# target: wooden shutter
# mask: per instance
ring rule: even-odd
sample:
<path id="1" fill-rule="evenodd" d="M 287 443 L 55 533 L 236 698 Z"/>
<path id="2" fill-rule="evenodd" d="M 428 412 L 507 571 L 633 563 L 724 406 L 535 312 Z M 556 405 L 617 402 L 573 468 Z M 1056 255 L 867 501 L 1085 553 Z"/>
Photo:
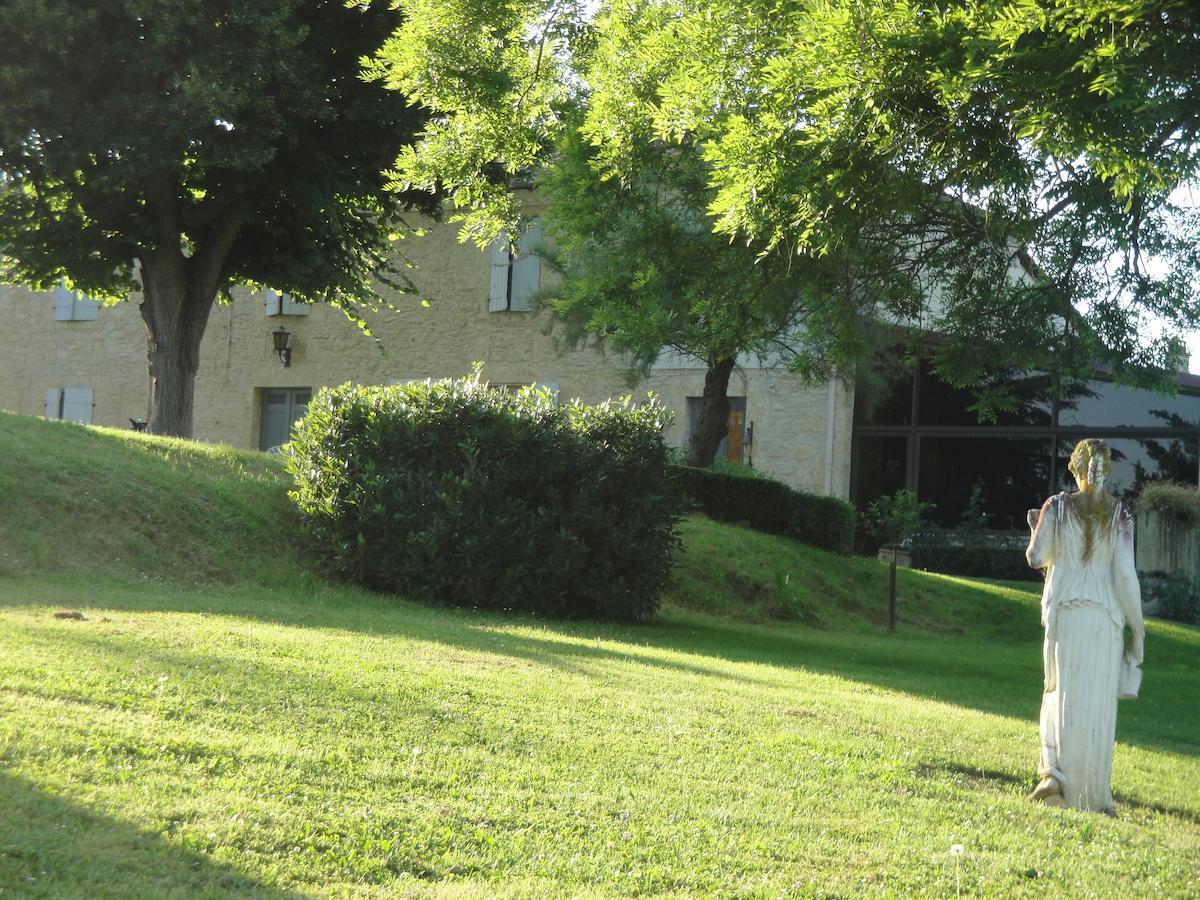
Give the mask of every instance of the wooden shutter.
<path id="1" fill-rule="evenodd" d="M 74 295 L 65 286 L 60 284 L 54 291 L 54 319 L 57 321 L 70 321 L 74 316 Z"/>
<path id="2" fill-rule="evenodd" d="M 271 289 L 264 290 L 264 312 L 267 317 L 277 316 L 282 314 L 282 301 L 279 293 Z"/>
<path id="3" fill-rule="evenodd" d="M 64 388 L 62 395 L 62 420 L 90 424 L 92 420 L 93 398 L 93 390 L 89 388 Z"/>
<path id="4" fill-rule="evenodd" d="M 292 299 L 291 295 L 286 293 L 281 295 L 281 313 L 284 315 L 309 315 L 311 310 L 311 304 L 299 302 Z"/>
<path id="5" fill-rule="evenodd" d="M 488 311 L 503 311 L 509 309 L 509 286 L 510 252 L 509 239 L 503 236 L 492 243 L 491 248 L 490 283 Z"/>
<path id="6" fill-rule="evenodd" d="M 61 418 L 61 390 L 56 388 L 51 388 L 46 391 L 45 404 L 45 417 L 49 419 L 57 419 Z"/>
<path id="7" fill-rule="evenodd" d="M 89 298 L 82 294 L 77 293 L 74 298 L 74 311 L 73 318 L 76 320 L 97 320 L 100 306 L 100 302 Z"/>
<path id="8" fill-rule="evenodd" d="M 541 259 L 534 251 L 542 242 L 542 232 L 540 220 L 534 219 L 519 240 L 516 257 L 512 264 L 512 277 L 509 310 L 526 311 L 531 309 L 533 296 L 537 293 L 540 287 Z"/>

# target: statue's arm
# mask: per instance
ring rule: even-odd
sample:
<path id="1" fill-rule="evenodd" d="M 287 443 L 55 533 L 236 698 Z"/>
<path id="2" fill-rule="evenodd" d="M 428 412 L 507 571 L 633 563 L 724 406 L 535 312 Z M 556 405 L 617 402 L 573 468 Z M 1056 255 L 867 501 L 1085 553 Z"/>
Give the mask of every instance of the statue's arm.
<path id="1" fill-rule="evenodd" d="M 1140 590 L 1135 563 L 1132 516 L 1127 508 L 1122 508 L 1118 516 L 1117 543 L 1114 558 L 1115 594 L 1126 622 L 1132 633 L 1132 639 L 1128 649 L 1134 662 L 1140 664 L 1143 660 L 1145 631 Z"/>
<path id="2" fill-rule="evenodd" d="M 1035 569 L 1044 568 L 1052 563 L 1054 556 L 1054 520 L 1058 513 L 1056 499 L 1052 497 L 1046 500 L 1038 513 L 1036 522 L 1031 522 L 1032 534 L 1026 553 L 1028 564 Z"/>

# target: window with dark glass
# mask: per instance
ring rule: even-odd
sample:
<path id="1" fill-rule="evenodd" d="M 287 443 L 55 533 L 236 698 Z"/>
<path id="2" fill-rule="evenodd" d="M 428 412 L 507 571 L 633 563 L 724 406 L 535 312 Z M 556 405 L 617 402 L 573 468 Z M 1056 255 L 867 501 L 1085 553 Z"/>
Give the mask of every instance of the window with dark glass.
<path id="1" fill-rule="evenodd" d="M 1004 529 L 1015 528 L 1024 522 L 1026 510 L 1044 501 L 1050 482 L 1051 442 L 1047 439 L 988 437 L 936 437 L 922 436 L 919 440 L 918 497 L 935 505 L 929 517 L 943 527 L 954 527 L 960 523 L 976 484 L 980 485 L 982 505 L 989 527 Z"/>
<path id="2" fill-rule="evenodd" d="M 978 390 L 950 386 L 936 375 L 927 361 L 922 361 L 918 381 L 918 424 L 922 426 L 951 426 L 974 427 L 993 425 L 1037 427 L 1050 425 L 1052 420 L 1052 377 L 1046 373 L 1009 370 L 999 370 L 988 374 L 981 383 L 980 388 L 1006 395 L 1006 409 L 995 409 L 993 419 L 982 420 L 976 410 L 979 400 Z"/>
<path id="3" fill-rule="evenodd" d="M 912 424 L 912 410 L 914 383 L 914 372 L 912 367 L 901 362 L 889 370 L 878 370 L 869 377 L 865 377 L 856 385 L 855 402 L 855 424 L 875 426 L 908 426 Z"/>
<path id="4" fill-rule="evenodd" d="M 1093 380 L 1081 385 L 1064 386 L 1064 395 L 1059 401 L 1058 424 L 1062 427 L 1135 427 L 1162 428 L 1197 427 L 1200 423 L 1200 397 L 1181 393 L 1175 396 Z"/>
<path id="5" fill-rule="evenodd" d="M 906 480 L 909 439 L 905 436 L 883 436 L 859 435 L 856 446 L 854 501 L 859 508 L 865 508 L 881 496 L 892 493 L 905 487 Z"/>

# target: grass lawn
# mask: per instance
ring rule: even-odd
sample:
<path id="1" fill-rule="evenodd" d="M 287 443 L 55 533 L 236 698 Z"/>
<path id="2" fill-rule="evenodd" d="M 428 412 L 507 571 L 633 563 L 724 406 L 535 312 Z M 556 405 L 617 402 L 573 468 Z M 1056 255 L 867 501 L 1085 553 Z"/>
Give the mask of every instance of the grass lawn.
<path id="1" fill-rule="evenodd" d="M 687 522 L 678 582 L 666 612 L 647 625 L 556 624 L 429 608 L 326 584 L 303 570 L 299 548 L 273 547 L 261 508 L 284 510 L 280 476 L 256 454 L 165 448 L 151 439 L 0 417 L 0 452 L 12 453 L 0 495 L 0 673 L 0 892 L 5 896 L 392 896 L 861 895 L 1194 896 L 1200 893 L 1200 629 L 1151 621 L 1142 698 L 1121 704 L 1114 772 L 1119 818 L 1044 809 L 1023 800 L 1034 780 L 1041 673 L 1036 589 L 902 572 L 900 633 L 880 629 L 887 569 L 705 521 Z M 175 472 L 200 484 L 110 517 L 102 546 L 56 564 L 41 544 L 60 534 L 104 526 L 111 479 L 154 487 Z M 90 471 L 84 499 L 81 482 L 36 475 L 34 445 L 55 456 L 83 451 L 111 466 Z M 186 535 L 220 527 L 243 529 L 255 551 L 229 538 L 224 554 Z M 229 493 L 219 505 L 188 495 L 204 488 Z M 243 507 L 230 479 L 257 485 Z M 139 539 L 128 538 L 125 516 L 138 516 Z"/>

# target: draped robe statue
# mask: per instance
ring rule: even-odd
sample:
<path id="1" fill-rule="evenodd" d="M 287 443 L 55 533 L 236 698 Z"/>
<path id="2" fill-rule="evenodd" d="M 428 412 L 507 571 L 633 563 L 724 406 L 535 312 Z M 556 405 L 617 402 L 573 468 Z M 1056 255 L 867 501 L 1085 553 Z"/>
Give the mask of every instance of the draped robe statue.
<path id="1" fill-rule="evenodd" d="M 1133 519 L 1127 506 L 1102 490 L 1110 469 L 1110 452 L 1102 440 L 1088 439 L 1077 444 L 1069 465 L 1080 491 L 1056 494 L 1029 515 L 1032 533 L 1026 557 L 1031 567 L 1048 569 L 1041 603 L 1045 635 L 1043 651 L 1045 681 L 1040 720 L 1041 756 L 1038 771 L 1041 780 L 1030 799 L 1050 805 L 1112 813 L 1113 801 L 1110 784 L 1118 696 L 1135 697 L 1143 654 L 1144 630 L 1139 585 L 1134 563 Z M 1125 647 L 1124 628 L 1128 624 L 1133 636 Z"/>

